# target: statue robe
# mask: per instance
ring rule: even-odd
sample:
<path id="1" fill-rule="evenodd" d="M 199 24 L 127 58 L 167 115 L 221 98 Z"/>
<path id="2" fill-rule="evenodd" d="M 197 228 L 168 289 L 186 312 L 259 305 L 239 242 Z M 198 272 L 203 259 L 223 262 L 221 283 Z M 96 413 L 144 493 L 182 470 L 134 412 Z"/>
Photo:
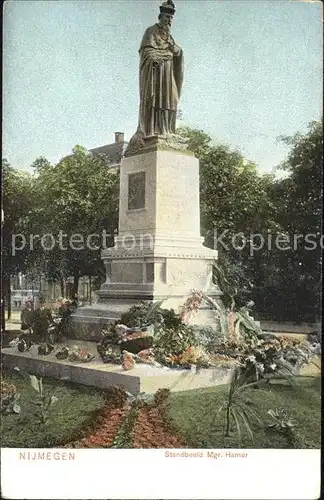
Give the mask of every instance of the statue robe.
<path id="1" fill-rule="evenodd" d="M 165 31 L 159 24 L 155 25 L 147 29 L 143 37 L 140 49 L 140 100 L 139 123 L 137 133 L 145 137 L 156 135 L 167 135 L 175 132 L 177 107 L 180 96 L 183 80 L 183 58 L 182 49 L 176 56 L 170 48 L 170 45 L 176 45 L 170 33 Z"/>

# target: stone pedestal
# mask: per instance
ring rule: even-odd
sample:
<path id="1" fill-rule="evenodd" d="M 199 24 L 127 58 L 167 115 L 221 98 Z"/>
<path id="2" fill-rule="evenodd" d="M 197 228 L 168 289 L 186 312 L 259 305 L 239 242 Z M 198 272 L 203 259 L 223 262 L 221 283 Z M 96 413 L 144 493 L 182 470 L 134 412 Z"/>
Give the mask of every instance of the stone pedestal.
<path id="1" fill-rule="evenodd" d="M 92 307 L 80 309 L 74 318 L 75 321 L 103 323 L 107 319 L 117 319 L 134 304 L 142 300 L 155 301 L 165 299 L 162 307 L 178 309 L 193 290 L 201 290 L 214 297 L 220 293 L 212 281 L 212 265 L 217 256 L 217 252 L 202 245 L 203 239 L 200 234 L 199 177 L 199 160 L 188 152 L 159 148 L 158 140 L 152 143 L 140 154 L 124 158 L 121 163 L 120 174 L 119 230 L 114 247 L 102 250 L 102 258 L 106 267 L 106 280 L 98 292 L 98 303 Z M 199 322 L 203 323 L 214 317 L 214 313 L 207 308 Z"/>

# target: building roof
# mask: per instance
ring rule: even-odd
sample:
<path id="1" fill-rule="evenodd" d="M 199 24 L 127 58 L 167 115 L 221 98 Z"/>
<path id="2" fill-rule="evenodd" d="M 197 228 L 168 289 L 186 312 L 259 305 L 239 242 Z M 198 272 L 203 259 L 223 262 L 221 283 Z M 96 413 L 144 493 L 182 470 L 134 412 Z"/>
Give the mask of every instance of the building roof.
<path id="1" fill-rule="evenodd" d="M 94 148 L 89 150 L 91 152 L 95 155 L 106 155 L 109 164 L 113 165 L 120 164 L 122 158 L 124 154 L 128 144 L 129 143 L 123 140 L 118 141 L 120 142 L 116 142 L 102 146 Z"/>

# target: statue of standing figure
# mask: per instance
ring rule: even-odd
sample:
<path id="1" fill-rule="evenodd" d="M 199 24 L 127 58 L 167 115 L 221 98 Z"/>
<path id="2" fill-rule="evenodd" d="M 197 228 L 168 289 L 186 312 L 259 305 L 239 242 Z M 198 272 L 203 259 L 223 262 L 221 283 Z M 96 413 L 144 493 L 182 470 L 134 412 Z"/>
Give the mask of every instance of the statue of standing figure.
<path id="1" fill-rule="evenodd" d="M 167 136 L 175 133 L 177 109 L 183 82 L 184 65 L 182 49 L 176 44 L 171 34 L 171 25 L 175 10 L 175 6 L 172 0 L 166 0 L 160 7 L 160 12 L 157 23 L 146 30 L 143 37 L 139 51 L 140 55 L 139 87 L 140 91 L 140 98 L 139 119 L 137 131 L 129 143 L 130 150 L 136 145 L 144 144 L 144 139 L 153 136 Z"/>

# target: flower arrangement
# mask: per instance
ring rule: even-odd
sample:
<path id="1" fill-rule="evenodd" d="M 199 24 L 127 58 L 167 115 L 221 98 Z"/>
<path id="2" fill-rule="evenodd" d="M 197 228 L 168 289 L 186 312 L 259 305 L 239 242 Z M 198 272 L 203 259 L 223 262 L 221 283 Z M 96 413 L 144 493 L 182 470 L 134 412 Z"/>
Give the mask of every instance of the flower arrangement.
<path id="1" fill-rule="evenodd" d="M 29 350 L 33 343 L 32 342 L 28 335 L 24 335 L 20 336 L 18 341 L 17 343 L 17 347 L 19 351 L 20 352 L 24 352 Z"/>
<path id="2" fill-rule="evenodd" d="M 182 353 L 178 355 L 172 355 L 166 358 L 166 359 L 170 361 L 171 364 L 188 365 L 196 364 L 204 358 L 206 358 L 206 354 L 200 346 L 188 346 Z"/>
<path id="3" fill-rule="evenodd" d="M 92 360 L 95 356 L 88 349 L 75 346 L 70 352 L 69 355 L 69 361 L 88 362 Z"/>
<path id="4" fill-rule="evenodd" d="M 277 375 L 294 375 L 303 364 L 307 364 L 315 354 L 307 341 L 302 341 L 296 337 L 267 335 L 251 335 L 238 341 L 228 340 L 220 342 L 216 349 L 216 354 L 225 354 L 237 360 L 240 365 L 245 367 L 246 371 L 250 373 L 253 379 L 266 378 L 270 378 Z"/>
<path id="5" fill-rule="evenodd" d="M 154 356 L 154 351 L 151 347 L 150 349 L 146 349 L 139 352 L 136 357 L 139 362 L 141 362 L 149 364 L 156 364 L 156 362 Z"/>
<path id="6" fill-rule="evenodd" d="M 204 297 L 203 292 L 193 291 L 191 295 L 187 298 L 185 302 L 181 308 L 180 317 L 182 322 L 186 324 L 190 322 L 193 318 L 197 312 L 203 301 Z"/>
<path id="7" fill-rule="evenodd" d="M 88 349 L 80 347 L 76 345 L 70 348 L 67 346 L 63 346 L 58 349 L 55 354 L 56 358 L 61 360 L 68 359 L 69 361 L 86 362 L 90 361 L 96 356 L 88 350 Z"/>
<path id="8" fill-rule="evenodd" d="M 68 358 L 70 353 L 70 349 L 66 346 L 62 346 L 56 351 L 55 356 L 57 359 L 62 360 L 66 359 Z"/>
<path id="9" fill-rule="evenodd" d="M 101 358 L 104 363 L 121 364 L 122 360 L 121 354 L 117 352 L 113 348 L 112 346 L 108 344 L 104 347 L 100 344 L 98 344 L 97 347 L 98 354 L 99 354 Z"/>
<path id="10" fill-rule="evenodd" d="M 123 351 L 122 352 L 122 366 L 124 370 L 128 370 L 132 369 L 135 365 L 136 363 L 133 354 L 128 352 L 125 350 Z"/>

